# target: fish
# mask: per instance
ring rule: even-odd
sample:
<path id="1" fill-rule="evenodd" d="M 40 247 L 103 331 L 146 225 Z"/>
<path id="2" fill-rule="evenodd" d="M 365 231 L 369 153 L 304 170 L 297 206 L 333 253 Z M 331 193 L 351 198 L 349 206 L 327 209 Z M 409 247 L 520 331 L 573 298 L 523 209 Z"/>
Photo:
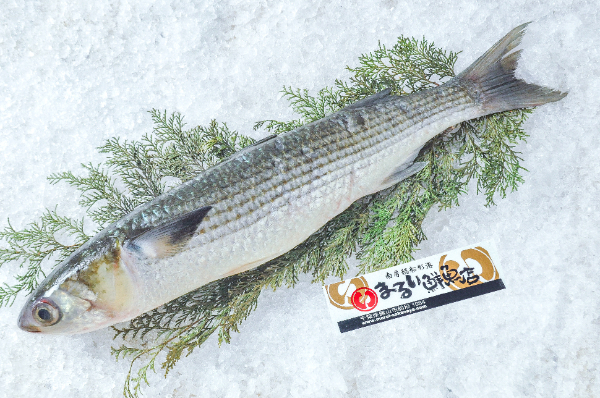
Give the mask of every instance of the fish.
<path id="1" fill-rule="evenodd" d="M 361 100 L 321 119 L 286 133 L 262 140 L 132 211 L 94 236 L 54 269 L 29 296 L 19 316 L 18 327 L 29 332 L 56 334 L 75 334 L 89 332 L 131 319 L 215 280 L 252 269 L 291 250 L 360 198 L 388 188 L 421 170 L 425 164 L 414 161 L 422 147 L 435 136 L 464 121 L 503 111 L 537 106 L 562 99 L 568 93 L 524 82 L 514 74 L 522 51 L 514 49 L 521 43 L 527 23 L 513 29 L 461 73 L 437 87 L 402 96 L 393 95 L 388 89 Z"/>

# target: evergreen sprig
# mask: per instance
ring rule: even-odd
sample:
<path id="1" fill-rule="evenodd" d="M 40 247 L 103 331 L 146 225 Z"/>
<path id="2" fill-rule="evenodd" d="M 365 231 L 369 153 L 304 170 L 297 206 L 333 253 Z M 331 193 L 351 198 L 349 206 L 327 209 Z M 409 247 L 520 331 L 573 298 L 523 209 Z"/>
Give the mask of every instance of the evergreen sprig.
<path id="1" fill-rule="evenodd" d="M 213 119 L 207 127 L 198 126 L 185 131 L 183 117 L 178 113 L 170 114 L 154 109 L 150 111 L 154 126 L 153 133 L 144 135 L 140 141 L 130 141 L 110 138 L 98 150 L 107 155 L 106 166 L 87 164 L 82 165 L 88 176 L 76 176 L 70 171 L 51 174 L 48 179 L 53 185 L 64 181 L 81 192 L 80 205 L 87 209 L 89 217 L 100 226 L 98 231 L 132 211 L 136 207 L 165 192 L 169 185 L 168 177 L 172 178 L 171 187 L 194 177 L 200 172 L 226 158 L 246 146 L 252 144 L 254 140 L 230 130 L 225 123 L 219 124 Z M 124 189 L 117 189 L 118 184 L 124 185 Z"/>
<path id="2" fill-rule="evenodd" d="M 10 262 L 17 263 L 20 269 L 25 268 L 25 272 L 17 274 L 15 278 L 17 283 L 13 285 L 4 284 L 0 289 L 0 305 L 11 305 L 19 293 L 30 294 L 37 286 L 40 279 L 45 278 L 45 273 L 41 267 L 47 263 L 58 264 L 68 257 L 74 250 L 90 238 L 84 231 L 84 221 L 71 219 L 57 214 L 56 209 L 44 211 L 39 221 L 30 222 L 23 230 L 16 230 L 9 221 L 7 226 L 0 234 L 0 239 L 5 242 L 6 247 L 0 249 L 0 266 Z M 68 236 L 73 241 L 71 244 L 59 241 L 58 235 Z"/>
<path id="3" fill-rule="evenodd" d="M 443 82 L 454 76 L 454 66 L 459 53 L 445 51 L 435 47 L 434 43 L 400 36 L 391 49 L 379 43 L 377 51 L 359 56 L 359 67 L 345 67 L 352 75 L 348 82 L 336 78 L 334 87 L 325 87 L 312 96 L 307 89 L 296 89 L 284 86 L 282 90 L 283 96 L 287 98 L 292 108 L 301 118 L 290 121 L 264 120 L 256 123 L 253 129 L 263 128 L 272 133 L 280 134 L 319 119 L 359 100 L 389 88 L 396 95 L 404 95 L 420 90 L 438 86 Z"/>
<path id="4" fill-rule="evenodd" d="M 420 225 L 429 211 L 436 206 L 441 209 L 457 205 L 459 196 L 465 193 L 471 180 L 477 181 L 477 191 L 485 195 L 487 205 L 492 205 L 497 195 L 504 196 L 523 182 L 519 154 L 514 147 L 526 138 L 522 125 L 530 110 L 516 110 L 462 123 L 429 142 L 421 151 L 416 161 L 427 161 L 427 166 L 416 175 L 389 189 L 360 199 L 293 250 L 252 270 L 213 282 L 138 317 L 123 327 L 114 327 L 120 345 L 111 349 L 116 359 L 131 361 L 123 393 L 130 398 L 139 395 L 150 371 L 155 372 L 158 360 L 166 376 L 183 355 L 189 355 L 216 331 L 220 343 L 230 341 L 231 335 L 256 307 L 259 295 L 266 288 L 293 287 L 302 273 L 311 273 L 314 282 L 322 283 L 328 276 L 345 277 L 348 271 L 347 257 L 356 254 L 361 274 L 412 260 L 416 246 L 426 238 Z M 199 126 L 185 131 L 181 114 L 152 110 L 153 132 L 136 142 L 111 138 L 99 150 L 108 156 L 105 165 L 82 165 L 87 174 L 83 177 L 67 172 L 50 175 L 50 183 L 66 182 L 81 192 L 80 204 L 88 210 L 89 217 L 101 228 L 117 220 L 137 206 L 161 194 L 174 184 L 186 181 L 255 141 L 213 120 L 207 127 Z M 359 56 L 359 67 L 346 68 L 352 75 L 348 81 L 336 80 L 333 87 L 322 88 L 313 96 L 307 90 L 284 87 L 282 92 L 300 118 L 289 121 L 264 120 L 253 126 L 278 135 L 321 118 L 359 100 L 389 87 L 395 95 L 401 95 L 436 86 L 453 77 L 457 53 L 443 51 L 424 40 L 400 37 L 391 49 L 379 44 L 377 51 Z M 18 293 L 31 291 L 43 275 L 42 262 L 52 260 L 56 264 L 89 238 L 83 231 L 83 222 L 59 216 L 54 209 L 19 232 L 9 224 L 0 236 L 9 246 L 0 250 L 0 265 L 14 261 L 27 268 L 26 274 L 16 276 L 17 284 L 0 289 L 0 304 L 10 304 Z M 56 233 L 65 233 L 74 237 L 72 245 L 60 244 L 55 238 Z"/>

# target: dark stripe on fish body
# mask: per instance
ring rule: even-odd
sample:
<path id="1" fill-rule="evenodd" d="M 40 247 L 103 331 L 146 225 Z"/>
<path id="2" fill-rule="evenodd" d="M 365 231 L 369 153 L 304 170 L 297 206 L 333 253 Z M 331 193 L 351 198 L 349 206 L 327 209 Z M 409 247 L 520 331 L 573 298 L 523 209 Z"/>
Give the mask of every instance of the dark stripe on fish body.
<path id="1" fill-rule="evenodd" d="M 411 126 L 420 129 L 445 117 L 450 108 L 452 113 L 460 112 L 469 106 L 477 106 L 475 102 L 461 86 L 447 85 L 405 96 L 395 98 L 369 107 L 337 112 L 325 118 L 274 138 L 270 138 L 251 150 L 224 162 L 204 172 L 194 179 L 177 187 L 148 204 L 149 208 L 142 210 L 145 221 L 138 228 L 147 228 L 164 223 L 166 218 L 173 218 L 172 208 L 180 209 L 183 196 L 188 211 L 205 206 L 212 206 L 211 217 L 203 221 L 203 227 L 213 232 L 204 236 L 207 243 L 239 230 L 287 204 L 287 199 L 274 204 L 277 199 L 284 197 L 293 197 L 299 190 L 308 185 L 311 192 L 335 181 L 321 178 L 349 166 L 357 161 L 374 155 L 382 148 L 396 144 L 415 131 Z M 362 127 L 353 132 L 348 131 L 349 124 Z M 135 211 L 126 218 L 139 217 Z M 148 212 L 154 213 L 155 217 L 147 217 Z M 287 190 L 281 189 L 284 184 L 288 186 Z M 129 229 L 125 223 L 122 228 Z"/>

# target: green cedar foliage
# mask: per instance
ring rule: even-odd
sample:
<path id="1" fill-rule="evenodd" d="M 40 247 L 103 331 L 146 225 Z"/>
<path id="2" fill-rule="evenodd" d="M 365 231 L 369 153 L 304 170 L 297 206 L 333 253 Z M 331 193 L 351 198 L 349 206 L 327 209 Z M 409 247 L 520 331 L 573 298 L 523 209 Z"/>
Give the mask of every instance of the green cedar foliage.
<path id="1" fill-rule="evenodd" d="M 149 370 L 156 371 L 157 360 L 166 376 L 183 355 L 189 355 L 216 331 L 220 342 L 230 342 L 231 335 L 256 307 L 259 295 L 265 288 L 294 287 L 301 273 L 311 273 L 314 282 L 321 283 L 328 277 L 344 278 L 348 270 L 347 258 L 354 254 L 360 262 L 360 273 L 369 272 L 412 260 L 416 246 L 426 238 L 420 226 L 429 210 L 437 205 L 439 209 L 455 206 L 471 180 L 477 181 L 477 191 L 484 194 L 488 205 L 492 205 L 496 196 L 503 197 L 522 182 L 520 158 L 515 146 L 527 137 L 521 126 L 531 110 L 516 110 L 465 122 L 435 138 L 423 148 L 416 161 L 427 161 L 427 166 L 416 175 L 387 190 L 362 198 L 291 251 L 250 271 L 213 282 L 136 318 L 123 327 L 115 327 L 115 337 L 121 344 L 112 350 L 116 358 L 131 361 L 124 388 L 125 396 L 132 397 L 140 394 Z M 81 192 L 80 204 L 87 209 L 89 218 L 98 225 L 98 231 L 143 203 L 161 194 L 177 183 L 186 181 L 255 141 L 213 121 L 206 127 L 199 126 L 186 130 L 181 114 L 151 110 L 155 130 L 138 141 L 123 141 L 117 138 L 109 139 L 99 150 L 108 156 L 104 165 L 82 165 L 88 174 L 82 177 L 66 171 L 49 176 L 50 183 L 66 182 Z M 359 57 L 359 66 L 346 68 L 352 75 L 348 81 L 336 80 L 333 87 L 327 87 L 312 95 L 306 90 L 284 87 L 283 92 L 300 118 L 290 121 L 264 120 L 253 126 L 275 134 L 283 133 L 337 111 L 345 106 L 389 87 L 398 96 L 439 85 L 452 77 L 457 53 L 443 51 L 424 40 L 400 37 L 394 47 L 388 48 L 380 44 L 377 50 Z M 19 232 L 9 224 L 0 234 L 6 245 L 0 249 L 0 265 L 16 261 L 25 272 L 16 276 L 17 284 L 0 287 L 0 305 L 12 304 L 17 293 L 30 293 L 44 276 L 42 269 L 56 265 L 90 237 L 83 232 L 83 221 L 60 216 L 53 209 Z M 58 233 L 72 235 L 74 243 L 68 247 L 58 243 L 54 237 Z"/>

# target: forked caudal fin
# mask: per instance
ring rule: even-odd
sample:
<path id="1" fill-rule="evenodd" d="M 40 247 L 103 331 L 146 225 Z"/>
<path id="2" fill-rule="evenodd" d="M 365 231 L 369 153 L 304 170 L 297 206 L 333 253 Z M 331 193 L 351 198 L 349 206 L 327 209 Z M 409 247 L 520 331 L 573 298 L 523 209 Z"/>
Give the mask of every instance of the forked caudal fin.
<path id="1" fill-rule="evenodd" d="M 525 82 L 516 78 L 514 73 L 522 50 L 513 51 L 520 43 L 526 27 L 530 23 L 525 23 L 513 29 L 470 66 L 456 77 L 461 81 L 473 83 L 483 103 L 483 108 L 488 114 L 520 108 L 531 107 L 560 100 L 568 94 L 559 91 Z"/>

